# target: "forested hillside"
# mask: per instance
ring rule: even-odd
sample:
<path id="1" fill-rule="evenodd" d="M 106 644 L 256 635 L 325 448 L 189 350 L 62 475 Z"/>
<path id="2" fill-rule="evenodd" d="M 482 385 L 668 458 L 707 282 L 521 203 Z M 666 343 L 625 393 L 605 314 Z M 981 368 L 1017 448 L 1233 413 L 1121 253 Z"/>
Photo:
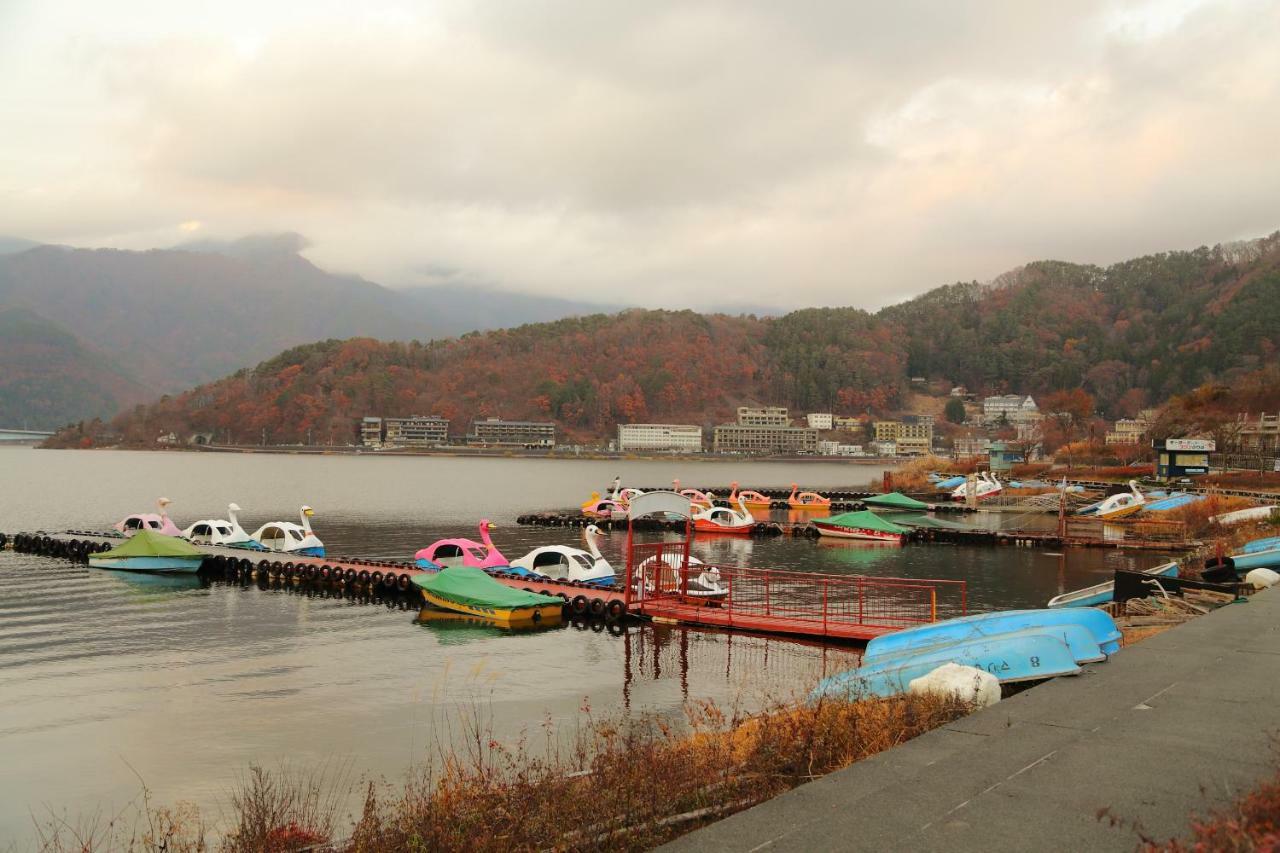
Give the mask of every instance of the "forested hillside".
<path id="1" fill-rule="evenodd" d="M 0 308 L 19 308 L 36 313 L 73 338 L 78 349 L 111 363 L 129 382 L 152 388 L 151 397 L 176 392 L 254 364 L 288 347 L 331 337 L 371 336 L 383 339 L 423 340 L 536 319 L 559 318 L 591 307 L 567 301 L 476 292 L 466 287 L 437 287 L 395 291 L 357 277 L 334 275 L 318 268 L 297 253 L 306 244 L 296 235 L 274 235 L 224 243 L 195 243 L 179 249 L 141 252 L 44 246 L 13 238 L 0 238 Z M 83 370 L 60 371 L 42 370 L 38 384 L 10 382 L 7 400 L 11 418 L 53 428 L 69 421 L 114 414 L 136 399 L 114 396 L 116 388 L 108 383 L 85 388 Z M 29 379 L 29 365 L 8 360 L 9 348 L 0 353 L 0 373 L 22 370 Z"/>
<path id="2" fill-rule="evenodd" d="M 12 428 L 53 429 L 65 423 L 72 414 L 79 418 L 108 418 L 116 414 L 122 406 L 147 401 L 155 396 L 148 389 L 136 383 L 97 354 L 86 351 L 72 334 L 27 309 L 0 309 L 0 422 L 0 426 Z"/>
<path id="3" fill-rule="evenodd" d="M 778 318 L 736 317 L 638 309 L 423 343 L 382 343 L 370 340 L 327 341 L 291 349 L 258 366 L 122 417 L 115 424 L 132 442 L 147 443 L 159 432 L 214 432 L 219 441 L 259 438 L 265 428 L 270 442 L 298 441 L 308 434 L 350 440 L 356 419 L 367 414 L 440 414 L 452 419 L 459 434 L 473 417 L 554 419 L 568 438 L 603 438 L 618 421 L 717 422 L 744 402 L 769 402 L 802 410 L 889 411 L 897 407 L 912 375 L 964 384 L 976 391 L 1034 393 L 1084 387 L 1112 417 L 1199 386 L 1207 379 L 1255 370 L 1273 359 L 1280 336 L 1280 235 L 1247 244 L 1150 256 L 1104 268 L 1049 262 L 1031 264 L 989 285 L 956 283 L 873 315 L 853 308 L 807 309 Z"/>
<path id="4" fill-rule="evenodd" d="M 978 390 L 1036 393 L 1084 386 L 1107 411 L 1114 409 L 1132 389 L 1155 401 L 1191 389 L 1232 368 L 1254 369 L 1273 358 L 1280 339 L 1280 234 L 1246 244 L 1148 256 L 1104 268 L 1053 262 L 1036 262 L 1005 276 L 988 288 L 972 283 L 947 286 L 879 313 L 879 319 L 899 328 L 908 342 L 906 370 L 909 375 L 944 376 Z"/>

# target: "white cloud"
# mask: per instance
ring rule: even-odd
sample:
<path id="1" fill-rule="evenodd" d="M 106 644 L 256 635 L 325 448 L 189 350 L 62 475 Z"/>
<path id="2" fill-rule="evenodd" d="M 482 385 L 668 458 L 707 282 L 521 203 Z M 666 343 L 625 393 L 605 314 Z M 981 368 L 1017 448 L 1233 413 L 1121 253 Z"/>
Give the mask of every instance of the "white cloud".
<path id="1" fill-rule="evenodd" d="M 392 284 L 422 280 L 424 270 L 445 268 L 516 290 L 661 305 L 730 308 L 735 304 L 883 304 L 955 279 L 986 278 L 1038 256 L 1091 262 L 1263 233 L 1280 226 L 1280 169 L 1272 154 L 1280 125 L 1280 10 L 1248 1 L 936 4 L 758 3 L 379 3 L 353 17 L 347 4 L 226 2 L 200 9 L 155 1 L 105 5 L 52 0 L 13 7 L 0 31 L 0 108 L 22 120 L 0 139 L 0 231 L 56 241 L 137 247 L 175 242 L 191 222 L 213 237 L 286 230 L 307 234 L 313 261 Z"/>

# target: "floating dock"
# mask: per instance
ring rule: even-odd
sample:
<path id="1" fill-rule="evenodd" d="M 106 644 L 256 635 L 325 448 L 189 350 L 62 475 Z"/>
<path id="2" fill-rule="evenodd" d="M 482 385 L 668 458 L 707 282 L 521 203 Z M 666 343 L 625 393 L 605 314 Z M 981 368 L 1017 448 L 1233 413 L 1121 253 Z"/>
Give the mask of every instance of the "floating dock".
<path id="1" fill-rule="evenodd" d="M 413 563 L 348 557 L 311 557 L 230 546 L 196 545 L 206 555 L 200 571 L 217 574 L 234 573 L 241 576 L 304 581 L 322 584 L 344 585 L 389 593 L 401 593 L 419 601 L 421 596 L 411 579 L 425 572 Z M 593 616 L 615 621 L 625 618 L 628 612 L 621 585 L 608 588 L 569 581 L 543 580 L 491 571 L 493 577 L 507 586 L 559 597 L 565 602 L 567 616 Z M 12 537 L 13 550 L 86 563 L 90 554 L 106 550 L 122 541 L 124 535 L 81 531 L 58 533 L 19 533 Z"/>
<path id="2" fill-rule="evenodd" d="M 492 577 L 507 586 L 560 597 L 570 617 L 597 617 L 609 623 L 636 617 L 701 627 L 747 631 L 825 640 L 864 641 L 892 631 L 967 613 L 967 585 L 962 581 L 847 576 L 731 567 L 716 567 L 724 595 L 714 598 L 698 595 L 695 578 L 713 567 L 689 563 L 687 539 L 678 542 L 628 543 L 626 582 L 607 587 L 490 571 Z M 227 546 L 196 545 L 206 555 L 201 571 L 250 578 L 294 580 L 405 595 L 416 601 L 419 597 L 412 577 L 424 572 L 412 563 L 343 557 L 306 557 Z M 13 537 L 14 550 L 85 563 L 91 554 L 107 550 L 122 541 L 123 535 L 78 531 L 21 533 Z"/>

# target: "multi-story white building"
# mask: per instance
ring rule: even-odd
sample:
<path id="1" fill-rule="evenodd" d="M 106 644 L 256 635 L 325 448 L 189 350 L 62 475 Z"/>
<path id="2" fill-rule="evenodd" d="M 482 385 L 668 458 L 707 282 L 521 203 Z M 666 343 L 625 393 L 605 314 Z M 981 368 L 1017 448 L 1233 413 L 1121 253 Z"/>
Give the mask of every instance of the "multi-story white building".
<path id="1" fill-rule="evenodd" d="M 833 429 L 833 413 L 808 413 L 806 419 L 808 428 L 823 430 L 829 430 Z"/>
<path id="2" fill-rule="evenodd" d="M 669 451 L 702 452 L 702 428 L 694 425 L 660 424 L 618 424 L 618 446 L 621 451 Z"/>
<path id="3" fill-rule="evenodd" d="M 1005 420 L 1010 424 L 1015 425 L 1039 418 L 1039 409 L 1033 398 L 1029 396 L 1011 394 L 1007 395 L 986 397 L 983 402 L 983 420 L 988 425 L 995 425 Z"/>
<path id="4" fill-rule="evenodd" d="M 837 455 L 839 446 L 838 442 L 825 440 L 821 440 L 817 442 L 817 451 L 818 455 L 831 456 Z"/>

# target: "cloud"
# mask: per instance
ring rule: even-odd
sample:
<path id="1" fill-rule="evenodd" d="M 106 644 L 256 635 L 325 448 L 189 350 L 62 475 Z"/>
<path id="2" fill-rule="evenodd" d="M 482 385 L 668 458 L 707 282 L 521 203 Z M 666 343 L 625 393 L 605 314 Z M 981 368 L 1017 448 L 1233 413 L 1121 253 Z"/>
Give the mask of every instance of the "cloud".
<path id="1" fill-rule="evenodd" d="M 876 6 L 831 2 L 486 3 L 379 4 L 353 18 L 337 3 L 256 4 L 235 0 L 196 17 L 158 2 L 138 2 L 131 15 L 110 15 L 68 2 L 26 6 L 7 36 L 41 85 L 9 100 L 34 116 L 34 127 L 0 144 L 0 231 L 60 241 L 134 246 L 177 243 L 186 222 L 217 238 L 290 229 L 309 235 L 313 261 L 394 284 L 427 278 L 494 282 L 511 289 L 614 302 L 730 309 L 735 305 L 885 304 L 955 279 L 985 278 L 1036 257 L 1102 262 L 1144 252 L 1265 233 L 1279 225 L 1280 171 L 1272 152 L 1280 122 L 1280 12 L 1271 4 L 1245 2 L 905 3 Z"/>

